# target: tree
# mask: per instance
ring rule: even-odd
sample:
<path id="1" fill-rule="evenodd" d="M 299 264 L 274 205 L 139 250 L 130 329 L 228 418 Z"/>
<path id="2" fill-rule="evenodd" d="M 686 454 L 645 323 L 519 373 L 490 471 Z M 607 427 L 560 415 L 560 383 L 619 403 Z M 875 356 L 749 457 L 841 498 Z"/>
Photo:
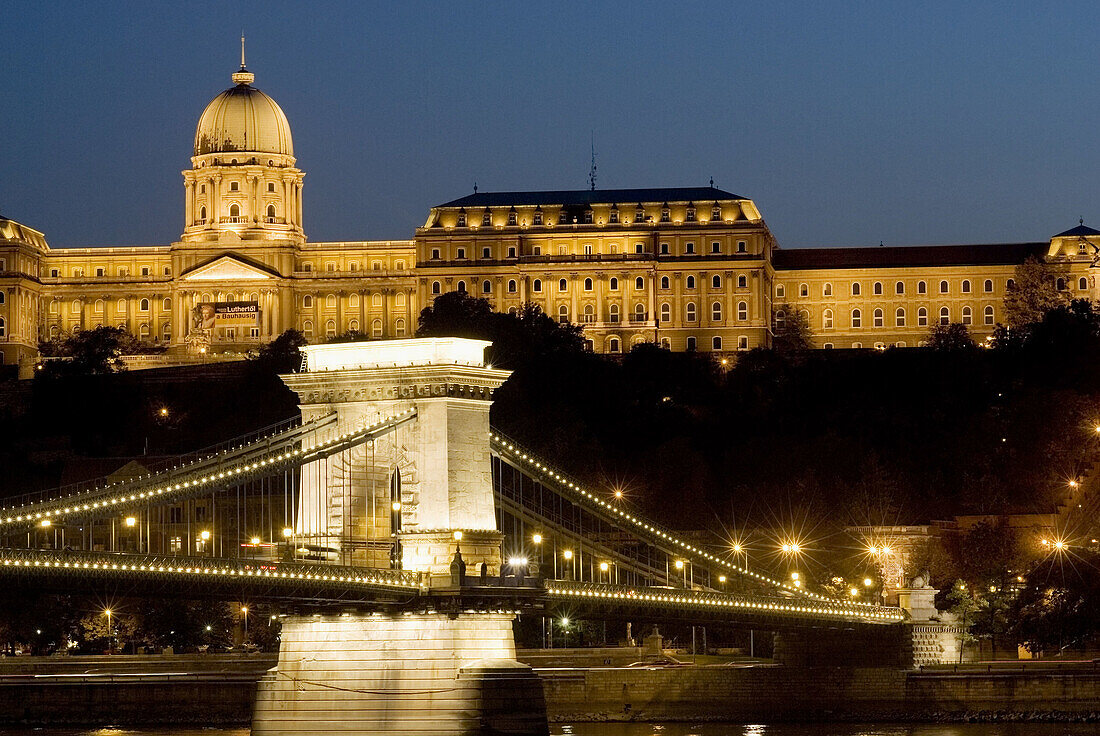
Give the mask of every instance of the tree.
<path id="1" fill-rule="evenodd" d="M 972 338 L 966 325 L 961 323 L 951 323 L 949 324 L 936 324 L 929 331 L 927 347 L 935 351 L 960 353 L 973 350 L 977 347 Z"/>
<path id="2" fill-rule="evenodd" d="M 805 313 L 794 308 L 788 303 L 784 303 L 773 316 L 773 321 L 775 328 L 773 343 L 773 349 L 780 353 L 801 353 L 814 349 L 813 337 L 808 318 Z M 777 318 L 780 313 L 784 314 L 782 321 Z"/>
<path id="3" fill-rule="evenodd" d="M 1014 608 L 1012 630 L 1018 642 L 1024 645 L 1035 654 L 1050 649 L 1062 650 L 1068 647 L 1086 645 L 1100 635 L 1100 618 L 1095 614 L 1100 608 L 1100 581 L 1094 573 L 1100 563 L 1100 554 L 1083 550 L 1074 550 L 1074 560 L 1068 560 L 1063 554 L 1052 555 L 1029 571 Z"/>
<path id="4" fill-rule="evenodd" d="M 1005 314 L 1008 325 L 1013 328 L 1022 328 L 1042 320 L 1044 314 L 1050 310 L 1066 303 L 1068 299 L 1066 292 L 1057 290 L 1057 280 L 1069 278 L 1068 271 L 1064 265 L 1045 263 L 1032 256 L 1023 263 L 1015 267 L 1013 282 L 1007 289 L 1004 299 Z"/>
<path id="5" fill-rule="evenodd" d="M 960 627 L 959 642 L 959 661 L 961 664 L 964 645 L 973 642 L 974 638 L 970 631 L 973 621 L 972 615 L 978 608 L 977 602 L 964 580 L 957 580 L 948 594 L 946 598 L 948 605 L 947 611 L 953 615 L 959 623 Z"/>
<path id="6" fill-rule="evenodd" d="M 487 340 L 492 339 L 492 330 L 491 321 L 493 313 L 490 303 L 486 300 L 476 298 L 463 291 L 455 291 L 443 294 L 436 298 L 433 303 L 423 308 L 419 316 L 417 335 L 427 337 L 458 337 Z"/>
<path id="7" fill-rule="evenodd" d="M 367 334 L 357 330 L 350 330 L 346 332 L 326 339 L 326 344 L 333 344 L 355 342 L 363 342 L 371 340 L 371 337 Z"/>
<path id="8" fill-rule="evenodd" d="M 275 373 L 289 373 L 299 370 L 301 365 L 301 355 L 300 348 L 309 344 L 303 333 L 295 329 L 288 329 L 272 341 L 262 347 L 256 359 L 259 365 Z"/>
<path id="9" fill-rule="evenodd" d="M 47 361 L 44 369 L 38 375 L 48 377 L 55 377 L 63 375 L 101 375 L 125 370 L 124 355 L 154 354 L 164 352 L 165 348 L 136 337 L 123 328 L 101 326 L 90 330 L 80 330 L 73 333 L 39 342 L 39 351 L 42 356 L 52 358 L 63 358 L 68 360 Z"/>

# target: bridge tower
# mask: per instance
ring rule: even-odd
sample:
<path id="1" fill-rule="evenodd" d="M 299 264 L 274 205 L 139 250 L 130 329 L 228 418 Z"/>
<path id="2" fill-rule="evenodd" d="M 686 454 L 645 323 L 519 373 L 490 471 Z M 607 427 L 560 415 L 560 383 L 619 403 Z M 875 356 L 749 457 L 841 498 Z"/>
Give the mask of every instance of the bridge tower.
<path id="1" fill-rule="evenodd" d="M 454 338 L 427 338 L 306 346 L 303 372 L 282 377 L 299 396 L 304 421 L 336 412 L 338 435 L 398 414 L 410 417 L 393 432 L 338 459 L 303 467 L 294 535 L 309 549 L 328 548 L 344 560 L 371 566 L 389 566 L 393 548 L 402 568 L 422 572 L 431 588 L 450 586 L 457 551 L 473 576 L 483 563 L 492 577 L 500 573 L 502 536 L 497 528 L 491 477 L 489 409 L 493 393 L 510 374 L 484 364 L 485 341 Z M 541 685 L 529 667 L 516 662 L 511 613 L 503 612 L 435 612 L 427 605 L 400 612 L 346 610 L 337 614 L 292 615 L 284 619 L 278 665 L 259 683 L 252 729 L 253 736 L 303 735 L 324 732 L 387 734 L 547 734 Z"/>

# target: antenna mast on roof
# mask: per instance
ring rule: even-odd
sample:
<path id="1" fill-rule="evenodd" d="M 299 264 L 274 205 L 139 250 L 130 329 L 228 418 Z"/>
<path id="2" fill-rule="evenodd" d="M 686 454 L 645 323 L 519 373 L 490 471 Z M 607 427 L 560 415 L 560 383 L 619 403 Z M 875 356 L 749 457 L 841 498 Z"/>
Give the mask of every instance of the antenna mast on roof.
<path id="1" fill-rule="evenodd" d="M 594 146 L 594 131 L 591 136 L 591 166 L 588 178 L 590 186 L 590 190 L 594 191 L 596 189 L 597 171 L 597 167 Z"/>

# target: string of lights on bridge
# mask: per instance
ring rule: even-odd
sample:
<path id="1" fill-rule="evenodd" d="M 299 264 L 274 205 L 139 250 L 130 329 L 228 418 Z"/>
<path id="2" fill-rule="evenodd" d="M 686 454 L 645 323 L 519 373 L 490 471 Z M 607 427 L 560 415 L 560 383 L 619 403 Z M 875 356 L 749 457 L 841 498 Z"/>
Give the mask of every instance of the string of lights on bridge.
<path id="1" fill-rule="evenodd" d="M 504 449 L 513 457 L 527 464 L 576 494 L 578 498 L 596 505 L 601 510 L 631 524 L 636 528 L 725 569 L 749 576 L 797 595 L 805 596 L 832 605 L 839 605 L 851 610 L 858 610 L 864 615 L 872 615 L 877 607 L 867 604 L 840 600 L 792 586 L 763 574 L 743 568 L 697 547 L 649 522 L 607 501 L 540 462 L 499 434 L 491 433 L 491 439 L 497 443 L 499 449 Z"/>
<path id="2" fill-rule="evenodd" d="M 148 500 L 225 480 L 231 480 L 246 473 L 297 458 L 325 451 L 360 435 L 367 435 L 381 428 L 399 424 L 415 416 L 416 408 L 411 408 L 381 420 L 341 434 L 326 441 L 284 452 L 255 462 L 246 462 L 231 468 L 174 484 L 170 483 L 162 487 L 136 493 L 125 493 L 93 502 L 72 504 L 59 509 L 47 509 L 32 513 L 31 509 L 60 502 L 55 500 L 25 505 L 26 513 L 0 517 L 0 524 L 12 524 L 26 522 L 35 522 L 40 526 L 49 528 L 59 516 L 79 513 L 83 511 L 96 511 L 110 507 Z M 96 495 L 96 490 L 85 494 L 91 496 Z M 149 475 L 146 480 L 155 479 L 156 475 Z M 252 444 L 260 444 L 267 441 L 261 440 Z"/>

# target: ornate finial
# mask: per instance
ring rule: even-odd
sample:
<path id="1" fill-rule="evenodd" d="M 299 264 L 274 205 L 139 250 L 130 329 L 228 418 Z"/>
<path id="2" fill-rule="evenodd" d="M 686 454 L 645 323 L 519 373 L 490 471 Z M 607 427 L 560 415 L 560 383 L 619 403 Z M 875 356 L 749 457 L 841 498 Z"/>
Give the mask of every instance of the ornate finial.
<path id="1" fill-rule="evenodd" d="M 475 180 L 473 187 L 474 194 L 477 194 L 478 190 L 478 186 L 476 181 Z"/>
<path id="2" fill-rule="evenodd" d="M 1082 217 L 1080 218 L 1079 219 L 1079 225 L 1083 226 L 1083 217 Z"/>
<path id="3" fill-rule="evenodd" d="M 249 85 L 255 80 L 255 75 L 247 70 L 245 64 L 245 37 L 242 30 L 241 41 L 241 65 L 240 70 L 232 75 L 233 84 L 242 85 L 240 84 Z"/>
<path id="4" fill-rule="evenodd" d="M 594 191 L 596 189 L 597 169 L 596 157 L 594 147 L 594 130 L 591 135 L 590 147 L 591 151 L 591 166 L 588 179 L 590 187 L 590 190 Z"/>
<path id="5" fill-rule="evenodd" d="M 714 180 L 712 175 L 709 180 L 709 184 L 710 188 L 714 189 Z"/>

